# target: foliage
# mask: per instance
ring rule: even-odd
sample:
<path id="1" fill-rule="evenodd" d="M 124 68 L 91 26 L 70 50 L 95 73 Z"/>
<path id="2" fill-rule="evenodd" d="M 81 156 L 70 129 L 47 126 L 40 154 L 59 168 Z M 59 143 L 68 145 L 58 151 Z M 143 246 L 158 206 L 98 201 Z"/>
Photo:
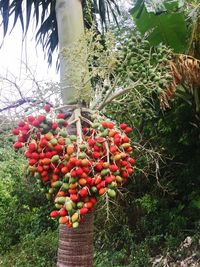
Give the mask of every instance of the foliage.
<path id="1" fill-rule="evenodd" d="M 42 232 L 39 237 L 35 237 L 34 232 L 27 235 L 22 239 L 20 244 L 14 246 L 6 253 L 2 256 L 0 254 L 0 266 L 7 267 L 13 266 L 14 267 L 19 267 L 23 266 L 32 267 L 46 267 L 44 266 L 54 267 L 56 263 L 56 259 L 57 249 L 56 250 L 58 240 L 57 239 L 58 234 L 56 230 L 53 232 L 50 231 L 46 232 Z"/>
<path id="2" fill-rule="evenodd" d="M 139 31 L 144 35 L 147 35 L 151 45 L 155 46 L 161 43 L 163 43 L 174 49 L 175 52 L 181 52 L 185 51 L 186 47 L 187 29 L 183 10 L 181 9 L 183 6 L 183 1 L 178 0 L 176 1 L 167 1 L 169 0 L 161 1 L 145 1 L 137 0 L 134 7 L 131 12 L 131 13 Z"/>
<path id="3" fill-rule="evenodd" d="M 1 204 L 0 209 L 0 231 L 6 233 L 0 237 L 0 249 L 1 253 L 10 249 L 10 246 L 17 244 L 22 237 L 30 233 L 30 232 L 37 236 L 43 231 L 49 228 L 55 229 L 55 224 L 49 218 L 50 206 L 38 190 L 37 185 L 33 183 L 33 181 L 25 177 L 25 163 L 23 158 L 20 154 L 16 156 L 12 149 L 7 147 L 0 149 L 0 156 L 1 160 L 0 167 L 0 200 Z"/>

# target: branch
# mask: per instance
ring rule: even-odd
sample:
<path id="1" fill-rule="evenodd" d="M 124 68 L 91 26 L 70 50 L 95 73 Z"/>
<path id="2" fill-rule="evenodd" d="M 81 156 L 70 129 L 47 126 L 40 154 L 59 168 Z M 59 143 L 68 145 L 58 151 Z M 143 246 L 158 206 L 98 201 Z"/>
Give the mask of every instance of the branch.
<path id="1" fill-rule="evenodd" d="M 16 108 L 26 103 L 33 103 L 38 104 L 42 103 L 44 104 L 48 104 L 52 106 L 48 101 L 44 101 L 36 100 L 31 97 L 27 97 L 27 98 L 20 99 L 3 108 L 1 110 L 0 108 L 0 113 L 7 110 L 14 108 Z"/>
<path id="2" fill-rule="evenodd" d="M 102 102 L 98 108 L 98 110 L 102 110 L 105 106 L 111 102 L 116 98 L 117 98 L 122 95 L 125 94 L 131 90 L 137 85 L 139 84 L 140 80 L 136 81 L 138 82 L 135 82 L 133 86 L 129 87 L 126 88 L 121 90 L 117 91 L 114 93 L 108 98 L 107 99 L 106 101 Z"/>

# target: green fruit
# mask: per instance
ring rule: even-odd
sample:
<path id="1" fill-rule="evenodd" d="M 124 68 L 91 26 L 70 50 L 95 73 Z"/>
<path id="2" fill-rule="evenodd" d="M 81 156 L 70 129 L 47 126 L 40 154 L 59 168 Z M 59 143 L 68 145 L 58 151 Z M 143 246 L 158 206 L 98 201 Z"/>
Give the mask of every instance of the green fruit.
<path id="1" fill-rule="evenodd" d="M 78 158 L 81 159 L 85 159 L 86 157 L 86 153 L 82 152 L 81 151 L 78 155 Z"/>
<path id="2" fill-rule="evenodd" d="M 61 187 L 63 183 L 61 181 L 57 181 L 53 183 L 53 188 L 60 188 Z"/>
<path id="3" fill-rule="evenodd" d="M 61 131 L 61 136 L 65 138 L 67 137 L 67 132 L 63 131 L 62 133 Z"/>
<path id="4" fill-rule="evenodd" d="M 63 180 L 65 182 L 69 182 L 69 180 L 71 177 L 70 173 L 66 173 Z"/>
<path id="5" fill-rule="evenodd" d="M 71 184 L 77 182 L 78 178 L 76 177 L 70 177 L 69 182 Z"/>
<path id="6" fill-rule="evenodd" d="M 79 146 L 80 150 L 86 150 L 87 149 L 87 145 L 86 144 L 82 144 Z"/>
<path id="7" fill-rule="evenodd" d="M 114 182 L 110 182 L 112 183 L 108 184 L 108 188 L 112 189 L 116 188 L 117 185 L 116 182 L 112 181 Z"/>
<path id="8" fill-rule="evenodd" d="M 61 190 L 66 191 L 69 189 L 69 184 L 67 183 L 63 183 L 61 189 Z"/>
<path id="9" fill-rule="evenodd" d="M 78 228 L 79 224 L 79 222 L 75 221 L 77 222 L 73 222 L 72 227 L 74 228 Z"/>
<path id="10" fill-rule="evenodd" d="M 50 193 L 48 194 L 52 194 L 56 191 L 55 190 L 54 188 L 49 188 L 48 192 Z"/>
<path id="11" fill-rule="evenodd" d="M 67 197 L 56 197 L 55 202 L 56 203 L 61 204 L 65 204 L 66 198 Z"/>
<path id="12" fill-rule="evenodd" d="M 95 129 L 99 127 L 100 125 L 100 123 L 98 122 L 96 122 L 92 124 L 91 127 Z"/>
<path id="13" fill-rule="evenodd" d="M 49 143 L 53 145 L 53 146 L 57 144 L 58 142 L 56 138 L 52 138 L 49 142 L 51 142 Z"/>
<path id="14" fill-rule="evenodd" d="M 84 203 L 85 202 L 78 202 L 77 204 L 77 208 L 79 208 L 79 209 L 83 207 Z"/>
<path id="15" fill-rule="evenodd" d="M 109 170 L 107 169 L 103 169 L 101 172 L 101 176 L 106 176 L 109 172 Z"/>
<path id="16" fill-rule="evenodd" d="M 71 142 L 70 138 L 66 138 L 65 143 L 67 145 L 71 144 Z"/>
<path id="17" fill-rule="evenodd" d="M 115 198 L 116 197 L 116 193 L 115 190 L 111 189 L 108 189 L 107 194 L 110 196 L 108 197 Z"/>
<path id="18" fill-rule="evenodd" d="M 66 202 L 65 206 L 67 211 L 71 211 L 73 209 L 71 201 L 67 201 L 69 202 Z"/>
<path id="19" fill-rule="evenodd" d="M 57 121 L 59 125 L 61 125 L 66 121 L 63 119 L 58 119 Z"/>
<path id="20" fill-rule="evenodd" d="M 76 135 L 70 135 L 69 137 L 71 141 L 76 141 L 77 138 Z"/>
<path id="21" fill-rule="evenodd" d="M 98 190 L 96 186 L 92 186 L 90 189 L 91 192 L 96 193 Z"/>
<path id="22" fill-rule="evenodd" d="M 48 193 L 46 195 L 47 200 L 51 200 L 52 195 Z"/>
<path id="23" fill-rule="evenodd" d="M 55 155 L 51 158 L 51 162 L 54 163 L 59 161 L 59 155 Z"/>

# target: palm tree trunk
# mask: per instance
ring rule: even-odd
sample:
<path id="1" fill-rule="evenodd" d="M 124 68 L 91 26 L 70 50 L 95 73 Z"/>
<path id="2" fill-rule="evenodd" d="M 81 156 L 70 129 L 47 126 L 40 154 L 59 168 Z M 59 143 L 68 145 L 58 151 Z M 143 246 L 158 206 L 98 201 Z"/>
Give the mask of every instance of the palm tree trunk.
<path id="1" fill-rule="evenodd" d="M 80 224 L 79 228 L 75 229 L 67 229 L 65 225 L 60 225 L 59 237 L 58 260 L 57 267 L 91 267 L 93 260 L 93 213 L 90 213 L 85 216 L 85 221 Z"/>
<path id="2" fill-rule="evenodd" d="M 63 56 L 62 52 L 70 49 L 79 44 L 81 38 L 83 38 L 84 32 L 83 16 L 81 2 L 80 0 L 56 0 L 56 13 L 58 28 L 58 33 L 60 56 L 60 79 L 63 105 L 78 104 L 82 106 L 84 102 L 86 106 L 89 102 L 89 97 L 91 93 L 91 84 L 83 81 L 88 80 L 88 74 L 87 62 L 84 62 L 86 57 L 85 54 L 85 49 L 82 50 L 82 53 L 77 55 L 72 53 L 69 57 L 74 56 L 73 60 L 69 59 L 66 54 Z M 93 213 L 91 213 L 86 215 L 84 220 L 77 229 L 68 229 L 65 225 L 61 225 L 59 231 L 59 242 L 57 267 L 92 267 L 93 251 Z M 76 129 L 70 129 L 71 134 L 76 134 Z M 80 66 L 83 66 L 83 70 Z"/>

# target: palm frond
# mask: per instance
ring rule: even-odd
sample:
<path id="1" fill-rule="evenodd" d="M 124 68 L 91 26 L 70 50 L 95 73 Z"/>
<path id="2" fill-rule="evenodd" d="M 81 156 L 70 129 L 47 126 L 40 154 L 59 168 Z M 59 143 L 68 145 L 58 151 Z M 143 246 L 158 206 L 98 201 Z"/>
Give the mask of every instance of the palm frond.
<path id="1" fill-rule="evenodd" d="M 31 20 L 34 20 L 36 29 L 37 29 L 36 36 L 37 43 L 41 43 L 44 51 L 48 58 L 48 61 L 51 65 L 52 59 L 52 54 L 58 45 L 58 36 L 56 16 L 55 9 L 56 0 L 0 0 L 0 11 L 2 19 L 4 38 L 11 27 L 11 32 L 15 27 L 18 20 L 20 21 L 23 32 L 25 36 L 30 24 Z M 119 14 L 119 9 L 116 0 L 83 0 L 82 2 L 83 8 L 90 6 L 91 17 L 94 19 L 94 14 L 98 13 L 100 17 L 102 23 L 102 27 L 106 29 L 107 22 L 109 22 L 109 12 L 114 16 L 115 21 L 117 21 L 117 14 Z M 88 21 L 84 24 L 88 27 L 92 27 L 93 21 L 89 24 Z M 10 19 L 11 16 L 14 16 L 14 20 L 11 20 Z M 92 4 L 87 5 L 88 1 Z M 11 21 L 14 23 L 11 26 Z"/>

